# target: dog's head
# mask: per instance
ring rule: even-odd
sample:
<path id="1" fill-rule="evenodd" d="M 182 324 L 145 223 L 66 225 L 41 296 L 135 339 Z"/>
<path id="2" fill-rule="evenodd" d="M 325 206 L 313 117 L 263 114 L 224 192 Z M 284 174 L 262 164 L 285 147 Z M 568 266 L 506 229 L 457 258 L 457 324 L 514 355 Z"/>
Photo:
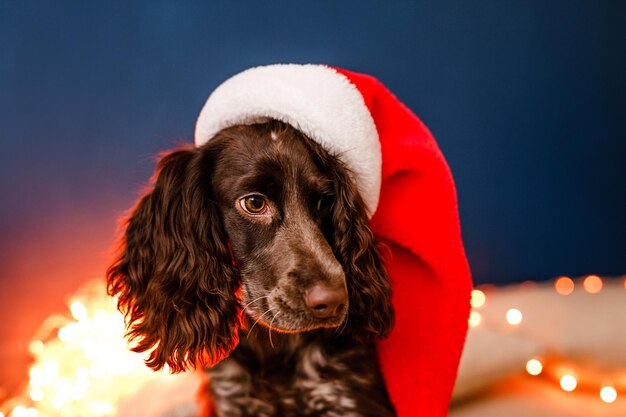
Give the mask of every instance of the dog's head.
<path id="1" fill-rule="evenodd" d="M 254 321 L 281 332 L 299 332 L 339 326 L 356 338 L 385 337 L 393 323 L 390 285 L 370 229 L 365 206 L 348 170 L 339 159 L 289 125 L 274 121 L 250 126 L 236 126 L 223 130 L 202 147 L 175 150 L 165 155 L 158 164 L 153 189 L 140 199 L 127 221 L 119 256 L 107 272 L 109 294 L 118 296 L 119 307 L 126 313 L 130 337 L 136 341 L 135 351 L 151 351 L 147 364 L 155 370 L 167 364 L 175 371 L 211 364 L 223 358 L 236 345 L 242 310 Z"/>

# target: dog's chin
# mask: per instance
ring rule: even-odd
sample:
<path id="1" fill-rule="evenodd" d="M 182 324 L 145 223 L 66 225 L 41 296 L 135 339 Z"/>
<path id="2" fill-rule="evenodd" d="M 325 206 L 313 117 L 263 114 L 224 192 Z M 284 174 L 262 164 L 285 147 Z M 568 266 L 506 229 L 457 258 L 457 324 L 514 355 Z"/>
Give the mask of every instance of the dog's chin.
<path id="1" fill-rule="evenodd" d="M 320 329 L 336 329 L 343 326 L 347 317 L 346 311 L 334 317 L 321 319 L 314 317 L 304 317 L 298 320 L 289 319 L 291 321 L 284 322 L 277 319 L 270 322 L 266 321 L 262 318 L 261 319 L 250 317 L 253 323 L 257 323 L 262 326 L 272 331 L 289 334 L 309 332 Z"/>

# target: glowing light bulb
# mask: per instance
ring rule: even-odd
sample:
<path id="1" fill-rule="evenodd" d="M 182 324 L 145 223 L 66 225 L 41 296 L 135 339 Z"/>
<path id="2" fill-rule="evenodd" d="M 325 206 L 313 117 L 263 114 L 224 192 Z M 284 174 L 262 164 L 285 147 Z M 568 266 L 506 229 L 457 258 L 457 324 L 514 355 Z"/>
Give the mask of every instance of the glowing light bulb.
<path id="1" fill-rule="evenodd" d="M 482 317 L 481 314 L 475 311 L 470 312 L 469 321 L 469 326 L 473 328 L 479 326 L 482 321 Z"/>
<path id="2" fill-rule="evenodd" d="M 91 405 L 91 410 L 94 414 L 102 416 L 104 415 L 111 414 L 113 411 L 113 406 L 110 402 L 106 401 L 94 401 Z"/>
<path id="3" fill-rule="evenodd" d="M 574 376 L 570 374 L 567 374 L 560 378 L 560 384 L 561 388 L 565 391 L 571 392 L 572 391 L 576 388 L 577 384 L 577 380 Z"/>
<path id="4" fill-rule="evenodd" d="M 606 386 L 602 388 L 600 392 L 600 396 L 603 401 L 607 403 L 613 403 L 617 398 L 617 392 L 614 387 L 610 386 Z"/>
<path id="5" fill-rule="evenodd" d="M 70 304 L 70 310 L 73 317 L 78 321 L 83 320 L 87 318 L 87 310 L 85 306 L 82 302 L 78 301 L 75 301 Z"/>
<path id="6" fill-rule="evenodd" d="M 36 401 L 41 401 L 44 397 L 45 396 L 44 392 L 41 388 L 37 387 L 34 387 L 30 392 L 30 396 L 33 401 L 38 402 Z"/>
<path id="7" fill-rule="evenodd" d="M 603 281 L 599 276 L 595 275 L 588 275 L 583 281 L 583 287 L 588 293 L 593 294 L 599 293 L 602 289 L 603 285 Z"/>
<path id="8" fill-rule="evenodd" d="M 45 346 L 43 342 L 39 340 L 33 340 L 29 345 L 29 351 L 34 355 L 38 355 L 44 352 Z"/>
<path id="9" fill-rule="evenodd" d="M 61 341 L 66 342 L 78 339 L 80 335 L 80 328 L 78 324 L 74 322 L 70 322 L 65 326 L 58 330 L 58 336 Z"/>
<path id="10" fill-rule="evenodd" d="M 536 376 L 542 373 L 543 367 L 542 363 L 537 359 L 532 359 L 527 362 L 526 367 L 527 372 L 531 375 Z"/>
<path id="11" fill-rule="evenodd" d="M 506 313 L 506 319 L 509 324 L 514 325 L 518 325 L 522 322 L 523 316 L 520 310 L 519 310 L 515 308 L 511 308 L 513 309 L 509 309 Z"/>
<path id="12" fill-rule="evenodd" d="M 19 405 L 15 407 L 14 406 L 12 413 L 13 416 L 16 417 L 25 417 L 26 415 L 26 408 L 23 406 Z"/>
<path id="13" fill-rule="evenodd" d="M 569 295 L 574 291 L 575 285 L 574 281 L 570 277 L 563 276 L 556 279 L 554 285 L 555 289 L 559 294 L 564 295 Z"/>
<path id="14" fill-rule="evenodd" d="M 62 395 L 56 395 L 52 402 L 52 407 L 58 410 L 62 408 L 65 404 L 66 400 L 65 399 Z"/>
<path id="15" fill-rule="evenodd" d="M 483 306 L 485 304 L 486 298 L 486 297 L 483 291 L 476 289 L 475 289 L 471 291 L 471 307 L 475 308 L 479 308 Z"/>

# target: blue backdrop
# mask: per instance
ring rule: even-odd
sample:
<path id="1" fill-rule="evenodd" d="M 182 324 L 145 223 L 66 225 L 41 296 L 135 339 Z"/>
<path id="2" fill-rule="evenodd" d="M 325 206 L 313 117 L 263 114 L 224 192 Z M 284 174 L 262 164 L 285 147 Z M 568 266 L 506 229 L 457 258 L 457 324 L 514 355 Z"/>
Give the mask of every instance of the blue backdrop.
<path id="1" fill-rule="evenodd" d="M 549 278 L 559 274 L 626 273 L 626 2 L 620 1 L 455 1 L 342 2 L 250 1 L 37 2 L 0 0 L 0 225 L 2 262 L 14 262 L 16 251 L 61 231 L 72 242 L 101 233 L 100 244 L 111 239 L 115 218 L 132 203 L 154 168 L 153 155 L 182 141 L 191 140 L 195 118 L 209 92 L 229 75 L 251 66 L 279 62 L 326 63 L 372 74 L 379 78 L 425 121 L 433 132 L 449 162 L 457 182 L 463 231 L 468 256 L 477 282 L 500 282 Z M 46 254 L 47 246 L 40 245 L 33 255 Z M 4 289 L 12 278 L 3 274 Z"/>

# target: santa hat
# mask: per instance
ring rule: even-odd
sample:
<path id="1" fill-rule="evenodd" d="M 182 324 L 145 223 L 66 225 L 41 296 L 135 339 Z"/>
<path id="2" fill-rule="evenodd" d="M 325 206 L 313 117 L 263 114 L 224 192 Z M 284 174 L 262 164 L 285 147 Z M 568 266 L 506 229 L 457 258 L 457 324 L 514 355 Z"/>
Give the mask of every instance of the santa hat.
<path id="1" fill-rule="evenodd" d="M 301 65 L 289 64 L 253 68 L 229 78 L 211 94 L 198 118 L 195 134 L 196 145 L 203 145 L 222 129 L 239 124 L 250 124 L 270 119 L 281 120 L 298 129 L 344 161 L 354 174 L 357 185 L 367 205 L 374 234 L 391 249 L 384 261 L 392 281 L 396 323 L 389 337 L 377 344 L 382 370 L 389 393 L 399 417 L 446 415 L 467 328 L 471 279 L 461 239 L 455 187 L 450 171 L 431 133 L 419 119 L 376 79 L 370 76 L 322 65 Z"/>

